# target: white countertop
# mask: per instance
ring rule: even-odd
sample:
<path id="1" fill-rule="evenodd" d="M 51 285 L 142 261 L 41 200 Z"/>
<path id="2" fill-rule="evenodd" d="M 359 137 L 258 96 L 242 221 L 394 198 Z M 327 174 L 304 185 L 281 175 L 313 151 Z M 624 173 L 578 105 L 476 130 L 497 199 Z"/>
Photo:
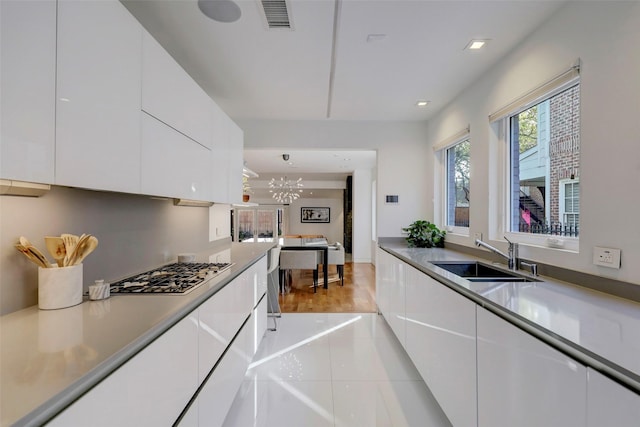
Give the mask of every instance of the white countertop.
<path id="1" fill-rule="evenodd" d="M 58 310 L 41 310 L 34 306 L 0 317 L 0 425 L 39 425 L 120 366 L 264 255 L 275 243 L 241 243 L 222 246 L 196 255 L 198 262 L 234 262 L 232 267 L 185 295 L 115 295 L 103 301 L 89 301 L 86 297 L 81 305 Z"/>
<path id="2" fill-rule="evenodd" d="M 384 249 L 463 294 L 548 343 L 576 358 L 580 361 L 619 380 L 640 392 L 640 303 L 624 299 L 544 276 L 538 276 L 539 282 L 470 282 L 431 264 L 438 261 L 470 260 L 491 263 L 475 257 L 446 249 L 423 249 L 381 245 Z"/>

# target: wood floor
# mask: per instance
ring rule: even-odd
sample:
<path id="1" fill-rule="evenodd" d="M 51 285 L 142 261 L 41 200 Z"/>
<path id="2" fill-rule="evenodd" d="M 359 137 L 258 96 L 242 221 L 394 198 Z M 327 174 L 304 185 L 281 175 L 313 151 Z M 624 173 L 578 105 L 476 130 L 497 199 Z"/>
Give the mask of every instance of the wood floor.
<path id="1" fill-rule="evenodd" d="M 376 312 L 375 291 L 375 268 L 372 264 L 346 262 L 344 268 L 344 286 L 340 285 L 335 266 L 329 266 L 329 282 L 328 289 L 323 289 L 323 279 L 322 266 L 320 266 L 317 293 L 313 292 L 313 280 L 311 271 L 292 271 L 292 282 L 289 292 L 279 297 L 281 312 L 286 313 L 338 313 L 351 312 L 355 313 Z"/>

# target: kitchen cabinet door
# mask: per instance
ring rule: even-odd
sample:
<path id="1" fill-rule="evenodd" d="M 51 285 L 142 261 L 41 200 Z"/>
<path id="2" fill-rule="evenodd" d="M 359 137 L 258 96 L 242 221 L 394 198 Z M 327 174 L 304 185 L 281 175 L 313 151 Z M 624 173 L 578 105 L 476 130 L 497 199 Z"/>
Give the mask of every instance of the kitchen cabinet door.
<path id="1" fill-rule="evenodd" d="M 251 271 L 253 283 L 253 307 L 257 306 L 261 299 L 266 294 L 267 286 L 267 257 L 265 256 L 258 261 L 251 267 Z"/>
<path id="2" fill-rule="evenodd" d="M 586 426 L 586 396 L 587 390 L 585 366 L 488 311 L 478 306 L 477 311 L 477 358 L 478 380 L 478 424 L 482 427 L 528 427 L 553 427 Z"/>
<path id="3" fill-rule="evenodd" d="M 243 158 L 244 138 L 242 129 L 228 117 L 225 120 L 228 145 L 228 203 L 241 203 L 243 191 L 242 186 L 242 174 L 244 161 Z"/>
<path id="4" fill-rule="evenodd" d="M 217 362 L 241 327 L 243 323 L 259 304 L 266 292 L 267 268 L 266 255 L 242 273 L 201 305 L 198 310 L 199 326 L 199 365 L 198 374 L 199 382 L 203 381 Z M 263 315 L 265 319 L 259 319 L 254 315 L 257 330 L 266 328 L 267 315 L 265 306 Z M 258 346 L 263 334 L 261 334 L 258 341 L 254 336 L 254 344 Z"/>
<path id="5" fill-rule="evenodd" d="M 376 270 L 376 302 L 378 307 L 378 311 L 387 319 L 389 315 L 390 287 L 396 282 L 395 271 L 393 268 L 393 257 L 388 253 L 377 247 Z"/>
<path id="6" fill-rule="evenodd" d="M 212 201 L 220 203 L 232 203 L 229 196 L 231 163 L 230 160 L 230 148 L 231 144 L 228 140 L 227 124 L 228 118 L 222 109 L 214 102 L 212 102 L 212 150 L 211 163 Z"/>
<path id="7" fill-rule="evenodd" d="M 140 193 L 140 123 L 141 81 L 142 27 L 119 1 L 77 1 L 59 0 L 58 5 L 56 149 L 55 184 L 134 193 Z"/>
<path id="8" fill-rule="evenodd" d="M 141 186 L 141 194 L 208 201 L 210 197 L 211 183 L 209 179 L 209 171 L 211 151 L 206 148 L 147 114 L 139 111 L 138 114 L 142 116 Z"/>
<path id="9" fill-rule="evenodd" d="M 231 206 L 227 204 L 216 203 L 209 208 L 209 241 L 213 241 L 232 237 L 231 236 L 230 215 Z M 211 196 L 213 201 L 218 200 L 215 196 Z M 216 186 L 214 181 L 213 186 L 215 191 Z M 215 154 L 211 153 L 214 157 Z"/>
<path id="10" fill-rule="evenodd" d="M 148 32 L 144 29 L 142 56 L 142 110 L 197 142 L 208 148 L 212 148 L 211 121 L 212 100 L 190 76 Z"/>
<path id="11" fill-rule="evenodd" d="M 446 415 L 454 426 L 477 426 L 476 349 L 476 304 L 432 278 L 407 264 L 406 269 L 406 348 L 408 354 Z"/>
<path id="12" fill-rule="evenodd" d="M 198 343 L 198 324 L 196 315 L 192 314 L 178 323 L 106 378 L 51 421 L 48 425 L 56 427 L 79 426 L 163 426 L 172 425 L 182 412 L 197 389 Z"/>
<path id="13" fill-rule="evenodd" d="M 389 299 L 389 304 L 388 309 L 389 315 L 385 318 L 404 348 L 406 344 L 405 302 L 406 282 L 407 264 L 394 257 L 391 264 L 393 281 L 389 283 L 389 289 L 388 293 Z"/>
<path id="14" fill-rule="evenodd" d="M 199 384 L 203 381 L 216 364 L 239 330 L 251 311 L 251 294 L 241 287 L 247 286 L 241 275 L 223 288 L 201 305 L 198 310 L 199 322 L 199 361 L 198 378 Z"/>
<path id="15" fill-rule="evenodd" d="M 638 425 L 640 418 L 640 395 L 628 389 L 599 373 L 591 368 L 587 368 L 587 427 L 596 427 L 612 426 L 621 427 L 633 427 Z"/>
<path id="16" fill-rule="evenodd" d="M 46 2 L 3 0 L 0 4 L 0 89 L 1 95 L 0 120 L 0 178 L 50 184 L 54 183 L 55 94 L 56 34 L 56 3 L 52 1 Z"/>
<path id="17" fill-rule="evenodd" d="M 253 355 L 253 338 L 255 334 L 255 312 L 247 321 L 240 332 L 236 337 L 218 365 L 201 389 L 197 397 L 198 423 L 201 426 L 214 427 L 222 425 L 238 391 Z"/>

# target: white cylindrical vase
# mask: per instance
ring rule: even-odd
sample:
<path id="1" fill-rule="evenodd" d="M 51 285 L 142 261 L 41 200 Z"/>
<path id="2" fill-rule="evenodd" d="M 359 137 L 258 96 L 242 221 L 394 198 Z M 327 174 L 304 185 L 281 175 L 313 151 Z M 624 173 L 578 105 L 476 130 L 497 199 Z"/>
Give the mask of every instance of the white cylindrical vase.
<path id="1" fill-rule="evenodd" d="M 48 310 L 66 308 L 82 303 L 83 285 L 83 265 L 79 264 L 75 266 L 46 268 L 39 267 L 38 276 L 38 305 L 40 309 Z"/>

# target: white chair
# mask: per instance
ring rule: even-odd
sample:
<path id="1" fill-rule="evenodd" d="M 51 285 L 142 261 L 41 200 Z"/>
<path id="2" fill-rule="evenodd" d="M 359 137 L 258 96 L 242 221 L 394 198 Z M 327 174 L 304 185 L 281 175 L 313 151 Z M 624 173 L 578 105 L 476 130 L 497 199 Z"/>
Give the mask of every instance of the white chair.
<path id="1" fill-rule="evenodd" d="M 274 322 L 273 328 L 269 328 L 269 330 L 273 331 L 277 330 L 277 318 L 281 318 L 281 310 L 279 304 L 278 298 L 280 286 L 279 283 L 279 261 L 281 249 L 280 247 L 273 247 L 269 253 L 269 263 L 267 279 L 268 279 L 267 297 L 268 309 L 268 316 L 273 318 Z"/>
<path id="2" fill-rule="evenodd" d="M 313 280 L 314 294 L 317 290 L 318 276 L 318 252 L 313 250 L 281 250 L 280 255 L 280 271 L 281 283 L 284 288 L 286 281 L 286 277 L 291 270 L 313 270 Z"/>
<path id="3" fill-rule="evenodd" d="M 341 286 L 344 286 L 344 274 L 345 254 L 345 250 L 341 243 L 337 242 L 336 241 L 335 245 L 330 246 L 328 252 L 328 265 L 336 265 L 337 269 L 338 275 L 341 281 Z"/>

